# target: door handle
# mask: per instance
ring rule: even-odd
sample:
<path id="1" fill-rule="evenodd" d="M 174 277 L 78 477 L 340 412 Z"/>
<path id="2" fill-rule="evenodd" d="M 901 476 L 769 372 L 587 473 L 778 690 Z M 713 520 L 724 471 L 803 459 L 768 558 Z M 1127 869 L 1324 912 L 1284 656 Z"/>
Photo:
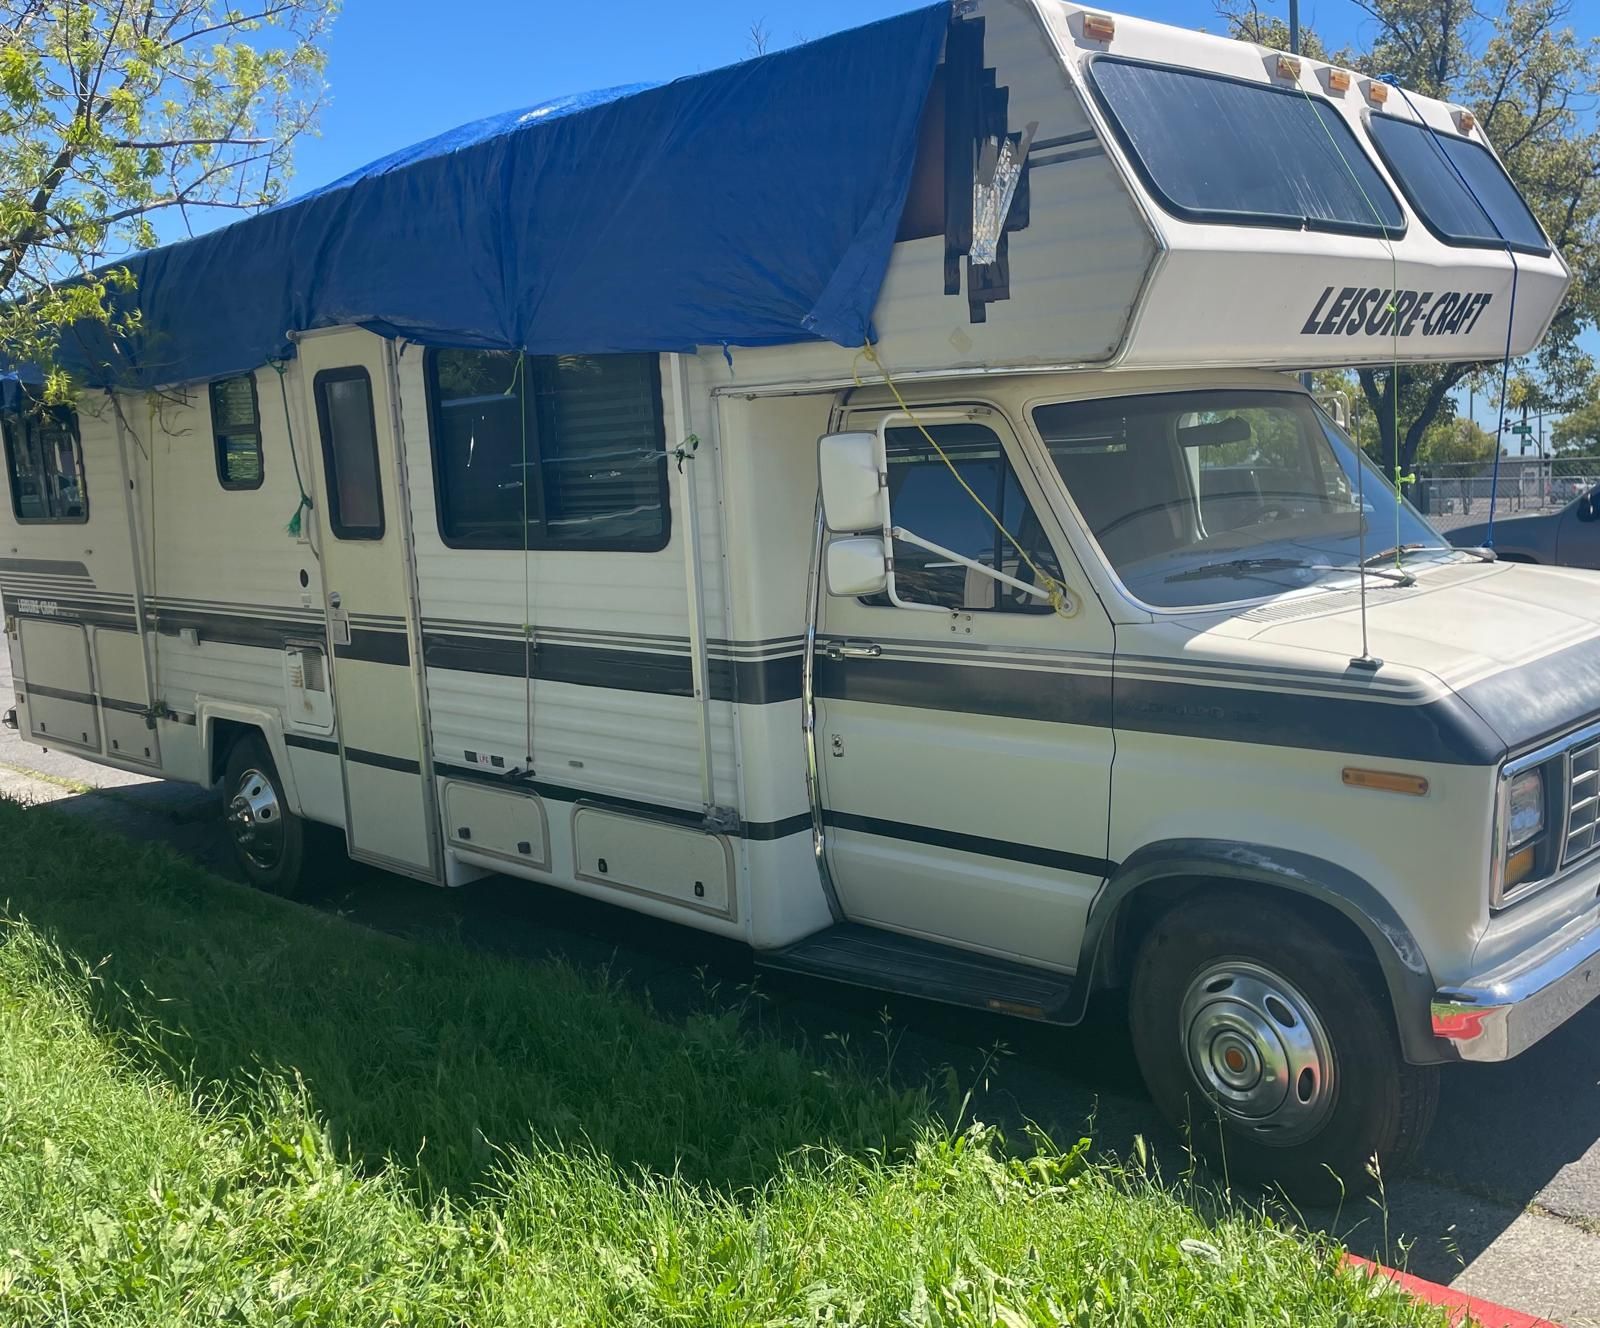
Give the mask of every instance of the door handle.
<path id="1" fill-rule="evenodd" d="M 877 658 L 882 655 L 882 647 L 876 643 L 860 641 L 830 641 L 824 647 L 824 654 L 831 660 L 840 661 L 848 659 L 868 659 Z"/>

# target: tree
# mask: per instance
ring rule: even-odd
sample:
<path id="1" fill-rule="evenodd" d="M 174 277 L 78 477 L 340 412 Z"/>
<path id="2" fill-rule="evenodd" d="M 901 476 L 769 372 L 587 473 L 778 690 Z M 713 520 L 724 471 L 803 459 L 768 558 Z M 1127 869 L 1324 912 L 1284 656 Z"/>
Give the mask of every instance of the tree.
<path id="1" fill-rule="evenodd" d="M 1600 377 L 1591 379 L 1583 402 L 1553 424 L 1551 434 L 1552 447 L 1557 455 L 1600 457 Z"/>
<path id="2" fill-rule="evenodd" d="M 0 0 L 0 357 L 13 364 L 33 364 L 44 373 L 47 399 L 64 396 L 69 386 L 53 364 L 53 350 L 64 329 L 86 320 L 125 330 L 135 320 L 125 299 L 133 278 L 114 258 L 155 244 L 163 217 L 188 230 L 221 212 L 250 212 L 279 199 L 289 175 L 294 141 L 311 127 L 323 93 L 323 40 L 338 0 L 258 0 L 239 9 L 223 0 Z"/>
<path id="3" fill-rule="evenodd" d="M 1456 418 L 1445 422 L 1437 422 L 1425 433 L 1417 455 L 1417 461 L 1427 465 L 1439 465 L 1487 462 L 1492 460 L 1496 446 L 1494 436 L 1473 421 L 1465 418 Z"/>
<path id="4" fill-rule="evenodd" d="M 1368 49 L 1329 53 L 1313 31 L 1302 33 L 1304 52 L 1472 109 L 1529 204 L 1574 272 L 1572 285 L 1534 362 L 1553 402 L 1574 405 L 1594 367 L 1575 347 L 1579 332 L 1600 320 L 1600 131 L 1592 107 L 1600 89 L 1600 39 L 1579 39 L 1568 24 L 1572 0 L 1511 0 L 1487 17 L 1468 0 L 1355 0 L 1374 22 L 1375 31 Z M 1387 468 L 1410 469 L 1431 426 L 1454 415 L 1453 392 L 1478 374 L 1482 391 L 1499 393 L 1498 364 L 1460 363 L 1359 370 L 1359 383 L 1378 436 L 1378 453 Z M 1263 14 L 1255 0 L 1217 0 L 1234 36 L 1286 49 L 1288 31 L 1280 20 Z"/>

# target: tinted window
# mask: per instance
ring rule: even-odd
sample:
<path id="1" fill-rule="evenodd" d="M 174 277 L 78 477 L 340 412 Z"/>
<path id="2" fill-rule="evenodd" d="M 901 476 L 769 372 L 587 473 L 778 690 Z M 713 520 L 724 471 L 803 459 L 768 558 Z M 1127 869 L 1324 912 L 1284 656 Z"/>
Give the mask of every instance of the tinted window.
<path id="1" fill-rule="evenodd" d="M 82 453 L 76 413 L 63 408 L 38 410 L 25 415 L 6 417 L 3 428 L 5 458 L 13 511 L 18 521 L 75 523 L 88 520 Z"/>
<path id="2" fill-rule="evenodd" d="M 666 545 L 668 534 L 667 475 L 658 356 L 634 355 L 521 357 L 512 352 L 437 350 L 428 359 L 433 416 L 433 445 L 440 532 L 450 545 L 485 548 L 577 548 L 601 550 L 654 550 Z"/>
<path id="3" fill-rule="evenodd" d="M 254 375 L 250 374 L 216 381 L 210 384 L 209 391 L 218 477 L 223 489 L 258 489 L 263 481 L 263 467 L 259 410 Z"/>
<path id="4" fill-rule="evenodd" d="M 1435 234 L 1448 243 L 1499 248 L 1503 242 L 1525 251 L 1542 254 L 1550 252 L 1542 231 L 1516 188 L 1490 152 L 1472 140 L 1433 131 L 1425 125 L 1375 113 L 1368 118 L 1369 130 L 1384 160 L 1419 216 Z"/>
<path id="5" fill-rule="evenodd" d="M 385 534 L 374 407 L 369 376 L 363 368 L 326 370 L 316 375 L 315 384 L 319 426 L 327 475 L 330 526 L 339 539 L 380 539 Z"/>
<path id="6" fill-rule="evenodd" d="M 1343 118 L 1325 101 L 1296 91 L 1172 67 L 1101 56 L 1090 64 L 1093 83 L 1118 135 L 1147 184 L 1169 212 L 1196 220 L 1394 235 L 1404 232 L 1404 213 Z"/>
<path id="7" fill-rule="evenodd" d="M 1033 585 L 1034 575 L 1010 542 L 958 482 L 947 466 L 916 427 L 888 430 L 887 447 L 890 500 L 894 523 L 929 541 Z M 1056 560 L 1008 461 L 999 437 L 991 430 L 978 424 L 931 425 L 930 431 L 964 480 L 1026 549 L 1030 558 L 1051 576 L 1060 576 Z M 970 611 L 1051 612 L 1050 605 L 938 554 L 898 540 L 894 546 L 896 590 L 902 600 Z M 866 597 L 868 604 L 888 605 L 887 594 Z"/>

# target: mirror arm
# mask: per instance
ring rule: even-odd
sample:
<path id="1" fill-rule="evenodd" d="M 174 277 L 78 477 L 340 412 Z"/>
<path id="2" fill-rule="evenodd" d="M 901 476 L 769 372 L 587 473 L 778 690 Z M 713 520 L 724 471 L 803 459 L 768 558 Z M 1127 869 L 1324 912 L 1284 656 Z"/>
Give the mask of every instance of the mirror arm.
<path id="1" fill-rule="evenodd" d="M 1038 587 L 1028 584 L 1006 574 L 918 536 L 902 527 L 894 526 L 890 532 L 892 537 L 949 559 L 955 563 L 975 571 L 1041 600 L 1049 601 L 1050 593 Z"/>

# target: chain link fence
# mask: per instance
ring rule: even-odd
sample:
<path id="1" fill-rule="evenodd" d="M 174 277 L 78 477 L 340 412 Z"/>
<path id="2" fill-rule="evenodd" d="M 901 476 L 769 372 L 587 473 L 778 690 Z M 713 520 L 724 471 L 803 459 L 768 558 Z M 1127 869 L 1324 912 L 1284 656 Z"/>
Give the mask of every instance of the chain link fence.
<path id="1" fill-rule="evenodd" d="M 1492 462 L 1455 463 L 1416 467 L 1417 481 L 1407 487 L 1407 496 L 1441 532 L 1487 520 L 1493 493 L 1496 519 L 1557 512 L 1600 482 L 1600 456 L 1559 458 L 1504 456 L 1500 461 L 1497 486 Z"/>

